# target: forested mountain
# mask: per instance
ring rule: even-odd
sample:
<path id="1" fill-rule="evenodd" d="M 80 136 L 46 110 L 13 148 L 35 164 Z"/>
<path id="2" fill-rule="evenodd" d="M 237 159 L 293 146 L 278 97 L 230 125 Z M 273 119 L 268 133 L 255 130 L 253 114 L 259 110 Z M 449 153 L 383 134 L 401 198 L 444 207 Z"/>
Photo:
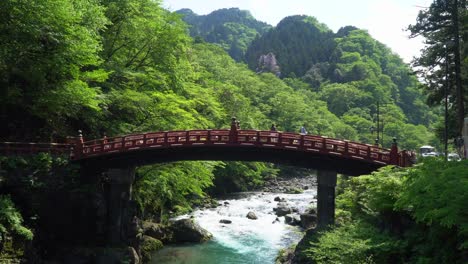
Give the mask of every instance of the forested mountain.
<path id="1" fill-rule="evenodd" d="M 275 55 L 279 63 L 282 76 L 286 77 L 291 76 L 303 76 L 307 70 L 311 68 L 314 64 L 328 61 L 334 49 L 335 44 L 333 41 L 334 34 L 327 26 L 317 21 L 314 17 L 304 16 L 292 16 L 285 18 L 274 28 L 253 41 L 246 52 L 245 59 L 251 69 L 255 70 L 258 63 L 258 59 L 261 55 L 271 52 Z"/>
<path id="2" fill-rule="evenodd" d="M 271 26 L 263 22 L 257 20 L 251 15 L 249 11 L 241 10 L 237 8 L 230 8 L 217 10 L 207 15 L 198 15 L 189 9 L 181 9 L 176 12 L 183 15 L 183 20 L 190 25 L 190 35 L 193 37 L 200 37 L 208 42 L 218 44 L 226 51 L 237 61 L 242 61 L 245 53 L 249 45 L 257 36 L 262 34 L 269 30 Z"/>

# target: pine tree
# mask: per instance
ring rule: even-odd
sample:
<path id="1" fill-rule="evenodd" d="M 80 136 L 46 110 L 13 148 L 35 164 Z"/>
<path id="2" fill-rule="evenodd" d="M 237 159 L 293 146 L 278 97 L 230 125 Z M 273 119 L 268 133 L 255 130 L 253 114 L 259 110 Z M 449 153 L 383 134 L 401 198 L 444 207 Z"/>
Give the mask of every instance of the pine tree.
<path id="1" fill-rule="evenodd" d="M 428 9 L 420 11 L 415 25 L 410 25 L 408 29 L 411 33 L 410 37 L 423 36 L 425 40 L 426 47 L 422 50 L 422 55 L 413 61 L 413 66 L 420 67 L 419 74 L 425 79 L 429 95 L 429 102 L 435 105 L 442 104 L 446 87 L 451 105 L 453 104 L 452 111 L 456 111 L 456 123 L 457 129 L 454 134 L 459 134 L 462 127 L 465 111 L 465 97 L 461 71 L 462 53 L 459 51 L 466 41 L 462 36 L 466 36 L 467 25 L 461 21 L 466 17 L 467 9 L 466 0 L 435 0 Z M 466 53 L 462 56 L 466 59 Z"/>

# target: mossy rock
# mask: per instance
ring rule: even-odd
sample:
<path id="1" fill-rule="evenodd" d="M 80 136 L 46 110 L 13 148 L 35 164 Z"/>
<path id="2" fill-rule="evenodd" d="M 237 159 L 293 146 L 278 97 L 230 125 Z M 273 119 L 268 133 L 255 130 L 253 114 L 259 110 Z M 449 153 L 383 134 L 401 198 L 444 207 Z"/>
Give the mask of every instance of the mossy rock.
<path id="1" fill-rule="evenodd" d="M 291 194 L 300 194 L 304 192 L 303 190 L 299 188 L 292 187 L 288 189 L 284 192 L 286 193 Z"/>
<path id="2" fill-rule="evenodd" d="M 152 254 L 152 253 L 163 248 L 163 244 L 160 240 L 144 235 L 142 239 L 141 248 L 141 253 L 143 261 L 144 262 L 151 260 Z"/>

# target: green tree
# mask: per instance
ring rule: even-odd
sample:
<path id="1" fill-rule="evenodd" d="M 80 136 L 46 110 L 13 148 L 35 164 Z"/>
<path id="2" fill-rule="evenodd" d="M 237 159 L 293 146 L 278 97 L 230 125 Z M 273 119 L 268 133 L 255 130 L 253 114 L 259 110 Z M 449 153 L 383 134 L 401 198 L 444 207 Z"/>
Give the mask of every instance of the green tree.
<path id="1" fill-rule="evenodd" d="M 53 0 L 39 1 L 5 0 L 0 2 L 0 105 L 0 122 L 7 125 L 0 131 L 0 137 L 6 139 L 20 138 L 24 140 L 41 138 L 49 140 L 50 135 L 54 133 L 61 136 L 70 135 L 77 127 L 71 124 L 82 122 L 86 117 L 98 115 L 101 110 L 99 103 L 103 102 L 100 97 L 101 91 L 95 83 L 106 78 L 106 74 L 97 69 L 101 61 L 98 54 L 101 50 L 100 33 L 108 23 L 102 8 L 96 0 Z"/>
<path id="2" fill-rule="evenodd" d="M 434 105 L 443 104 L 445 89 L 449 95 L 450 105 L 453 105 L 450 110 L 456 112 L 455 127 L 453 128 L 452 136 L 458 136 L 462 128 L 465 115 L 467 98 L 464 89 L 465 80 L 461 73 L 462 63 L 467 55 L 461 52 L 461 48 L 466 39 L 461 38 L 467 34 L 468 28 L 464 22 L 467 15 L 468 6 L 466 0 L 435 0 L 428 9 L 421 10 L 419 14 L 415 25 L 411 25 L 407 28 L 411 33 L 410 37 L 423 36 L 426 40 L 426 46 L 422 51 L 422 55 L 414 60 L 413 65 L 420 68 L 419 75 L 425 79 L 427 90 L 429 94 L 429 102 Z"/>

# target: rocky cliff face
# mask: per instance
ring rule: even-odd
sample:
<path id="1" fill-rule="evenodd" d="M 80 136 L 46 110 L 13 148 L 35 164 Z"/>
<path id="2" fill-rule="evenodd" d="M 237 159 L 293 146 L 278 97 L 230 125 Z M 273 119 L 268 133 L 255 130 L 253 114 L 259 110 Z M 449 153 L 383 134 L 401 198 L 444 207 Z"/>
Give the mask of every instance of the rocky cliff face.
<path id="1" fill-rule="evenodd" d="M 262 55 L 259 57 L 258 64 L 256 71 L 258 73 L 266 72 L 270 72 L 274 74 L 279 77 L 281 73 L 280 71 L 280 67 L 276 58 L 274 54 L 270 52 L 271 53 L 265 54 L 267 55 Z"/>

